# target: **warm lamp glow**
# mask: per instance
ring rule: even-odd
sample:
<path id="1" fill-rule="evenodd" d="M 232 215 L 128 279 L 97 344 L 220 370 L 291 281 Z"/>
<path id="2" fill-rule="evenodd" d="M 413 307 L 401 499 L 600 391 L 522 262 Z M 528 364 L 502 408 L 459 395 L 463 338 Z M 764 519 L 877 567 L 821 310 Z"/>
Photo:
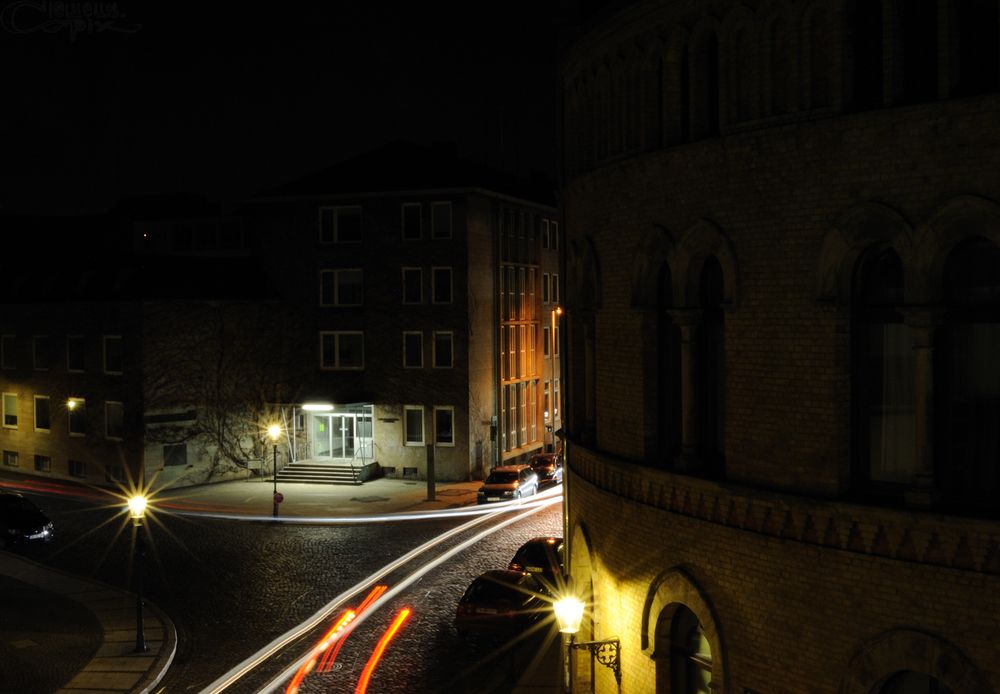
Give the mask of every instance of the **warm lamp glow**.
<path id="1" fill-rule="evenodd" d="M 556 306 L 553 312 L 557 315 L 561 315 L 563 314 L 563 310 L 560 306 Z"/>
<path id="2" fill-rule="evenodd" d="M 573 634 L 579 631 L 585 606 L 583 602 L 573 596 L 569 596 L 560 599 L 554 603 L 554 609 L 557 620 L 559 624 L 561 633 Z"/>
<path id="3" fill-rule="evenodd" d="M 281 434 L 281 429 L 280 425 L 276 424 L 272 424 L 267 428 L 267 433 L 271 440 L 276 442 Z"/>
<path id="4" fill-rule="evenodd" d="M 144 516 L 145 510 L 147 506 L 147 499 L 142 494 L 133 496 L 128 499 L 128 505 L 130 517 L 136 520 L 141 520 Z"/>
<path id="5" fill-rule="evenodd" d="M 316 411 L 320 412 L 333 410 L 333 405 L 328 403 L 304 403 L 301 408 L 306 411 Z"/>
<path id="6" fill-rule="evenodd" d="M 71 398 L 67 401 L 67 408 L 71 411 L 75 409 L 77 405 L 77 401 L 75 399 Z"/>

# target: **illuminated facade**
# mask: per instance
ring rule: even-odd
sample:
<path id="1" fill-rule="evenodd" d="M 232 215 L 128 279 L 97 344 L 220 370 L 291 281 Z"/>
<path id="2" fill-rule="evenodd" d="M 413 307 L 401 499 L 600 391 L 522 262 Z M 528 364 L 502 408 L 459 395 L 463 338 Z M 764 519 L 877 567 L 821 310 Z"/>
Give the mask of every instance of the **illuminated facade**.
<path id="1" fill-rule="evenodd" d="M 570 573 L 591 604 L 580 639 L 621 638 L 624 692 L 815 693 L 1000 692 L 996 615 L 1000 613 L 1000 531 L 996 501 L 1000 486 L 1000 382 L 996 356 L 1000 338 L 1000 107 L 1000 26 L 996 2 L 893 3 L 879 0 L 753 3 L 688 1 L 620 3 L 581 29 L 561 61 L 563 208 L 567 252 L 566 350 Z M 617 691 L 611 672 L 575 655 L 574 691 Z"/>

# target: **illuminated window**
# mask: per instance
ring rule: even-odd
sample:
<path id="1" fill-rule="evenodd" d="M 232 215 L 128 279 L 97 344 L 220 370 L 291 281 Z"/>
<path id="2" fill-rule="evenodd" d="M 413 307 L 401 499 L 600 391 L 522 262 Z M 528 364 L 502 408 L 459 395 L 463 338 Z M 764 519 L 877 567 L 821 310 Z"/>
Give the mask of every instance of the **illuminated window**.
<path id="1" fill-rule="evenodd" d="M 362 270 L 357 268 L 337 269 L 322 270 L 320 274 L 320 306 L 361 306 L 363 302 L 363 277 Z"/>
<path id="2" fill-rule="evenodd" d="M 124 437 L 124 411 L 122 402 L 110 401 L 105 402 L 105 434 L 106 438 L 116 440 L 122 440 Z"/>
<path id="3" fill-rule="evenodd" d="M 404 436 L 406 445 L 424 445 L 424 408 L 420 406 L 405 405 L 404 408 Z"/>
<path id="4" fill-rule="evenodd" d="M 435 239 L 448 239 L 452 237 L 452 206 L 451 202 L 434 202 L 431 207 L 432 215 L 432 237 Z"/>
<path id="5" fill-rule="evenodd" d="M 448 304 L 452 303 L 452 267 L 434 267 L 432 270 L 432 301 L 436 304 Z"/>
<path id="6" fill-rule="evenodd" d="M 119 375 L 123 373 L 123 360 L 122 337 L 115 335 L 104 335 L 103 340 L 104 374 Z"/>
<path id="7" fill-rule="evenodd" d="M 405 331 L 403 334 L 403 364 L 404 368 L 423 368 L 423 333 L 420 331 Z"/>
<path id="8" fill-rule="evenodd" d="M 364 368 L 364 334 L 360 331 L 322 331 L 320 335 L 321 368 L 328 370 L 356 370 Z"/>
<path id="9" fill-rule="evenodd" d="M 433 337 L 433 362 L 434 368 L 453 368 L 453 333 L 449 331 L 435 331 Z"/>
<path id="10" fill-rule="evenodd" d="M 3 399 L 2 405 L 3 411 L 3 426 L 7 428 L 17 429 L 18 424 L 17 397 L 16 393 L 8 393 L 4 392 L 2 397 Z"/>
<path id="11" fill-rule="evenodd" d="M 406 203 L 402 205 L 401 217 L 402 231 L 402 238 L 405 240 L 419 240 L 422 236 L 422 207 L 420 203 Z"/>
<path id="12" fill-rule="evenodd" d="M 0 337 L 0 365 L 4 369 L 12 369 L 16 368 L 15 348 L 15 335 L 4 335 Z"/>
<path id="13" fill-rule="evenodd" d="M 403 304 L 422 304 L 422 272 L 421 268 L 404 267 L 402 270 L 403 296 Z"/>
<path id="14" fill-rule="evenodd" d="M 34 428 L 36 431 L 49 432 L 51 424 L 50 419 L 50 400 L 48 396 L 34 395 Z"/>
<path id="15" fill-rule="evenodd" d="M 67 338 L 67 370 L 70 372 L 83 372 L 85 369 L 85 340 L 83 336 L 79 335 L 69 335 Z"/>
<path id="16" fill-rule="evenodd" d="M 48 336 L 35 335 L 32 341 L 33 367 L 36 370 L 48 370 L 50 362 L 50 349 Z"/>
<path id="17" fill-rule="evenodd" d="M 339 207 L 321 207 L 319 211 L 319 220 L 320 242 L 326 244 L 353 244 L 362 242 L 362 208 L 358 206 L 343 206 Z"/>
<path id="18" fill-rule="evenodd" d="M 70 436 L 85 436 L 87 428 L 87 416 L 86 401 L 78 398 L 71 398 L 67 406 L 68 412 L 69 432 Z"/>
<path id="19" fill-rule="evenodd" d="M 454 431 L 454 407 L 434 407 L 435 436 L 435 444 L 450 446 L 455 444 Z"/>

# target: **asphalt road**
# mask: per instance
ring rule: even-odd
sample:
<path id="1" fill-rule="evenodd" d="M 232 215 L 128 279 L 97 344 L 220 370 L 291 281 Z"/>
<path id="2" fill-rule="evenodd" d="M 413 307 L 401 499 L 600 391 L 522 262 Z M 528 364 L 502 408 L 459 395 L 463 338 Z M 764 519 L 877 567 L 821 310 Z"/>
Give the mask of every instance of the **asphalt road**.
<path id="1" fill-rule="evenodd" d="M 149 525 L 149 548 L 145 568 L 144 594 L 170 616 L 178 630 L 178 651 L 159 693 L 199 691 L 262 646 L 315 613 L 332 598 L 406 552 L 458 524 L 464 519 L 339 526 L 309 526 L 191 518 L 161 514 Z M 471 579 L 489 568 L 503 568 L 522 541 L 541 534 L 558 534 L 562 522 L 558 504 L 497 533 L 420 580 L 390 606 L 371 617 L 345 644 L 336 667 L 309 679 L 303 691 L 352 691 L 372 648 L 401 605 L 412 608 L 412 616 L 389 647 L 372 676 L 369 692 L 461 691 L 463 677 L 507 678 L 512 663 L 499 644 L 487 641 L 460 642 L 450 626 L 456 603 Z M 38 499 L 57 527 L 58 541 L 31 550 L 28 556 L 45 564 L 124 588 L 133 588 L 132 531 L 117 509 L 99 507 L 64 498 Z M 255 691 L 236 687 L 226 691 Z"/>

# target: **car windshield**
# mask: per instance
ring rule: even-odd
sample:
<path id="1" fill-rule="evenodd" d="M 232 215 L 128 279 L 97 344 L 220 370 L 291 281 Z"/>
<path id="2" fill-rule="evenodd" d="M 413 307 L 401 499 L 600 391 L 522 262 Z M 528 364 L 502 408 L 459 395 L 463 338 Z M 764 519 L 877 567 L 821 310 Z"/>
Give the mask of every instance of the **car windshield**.
<path id="1" fill-rule="evenodd" d="M 487 484 L 503 484 L 517 481 L 518 477 L 516 472 L 494 472 L 489 475 L 486 481 Z"/>

